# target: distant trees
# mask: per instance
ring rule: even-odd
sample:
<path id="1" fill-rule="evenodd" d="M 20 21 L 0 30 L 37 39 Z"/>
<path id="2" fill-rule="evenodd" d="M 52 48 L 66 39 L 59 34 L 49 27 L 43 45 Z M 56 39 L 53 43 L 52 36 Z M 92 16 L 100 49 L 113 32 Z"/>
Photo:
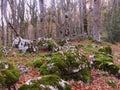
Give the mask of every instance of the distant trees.
<path id="1" fill-rule="evenodd" d="M 106 40 L 113 43 L 118 42 L 120 42 L 120 36 L 119 38 L 120 34 L 120 10 L 119 5 L 120 7 L 120 1 L 118 0 L 113 0 L 113 4 L 112 2 L 111 4 L 108 9 L 108 10 L 105 14 L 104 24 L 105 26 L 105 30 L 107 33 L 107 39 Z"/>
<path id="2" fill-rule="evenodd" d="M 67 39 L 68 38 L 78 38 L 83 37 L 87 38 L 91 37 L 95 40 L 100 40 L 100 32 L 102 31 L 101 27 L 102 25 L 101 21 L 103 20 L 103 17 L 104 11 L 108 12 L 108 7 L 109 9 L 111 8 L 113 3 L 115 2 L 117 7 L 118 5 L 119 7 L 119 0 L 111 0 L 113 1 L 107 0 L 108 1 L 100 0 L 46 0 L 29 0 L 29 2 L 26 0 L 2 0 L 0 1 L 1 5 L 0 9 L 1 11 L 1 22 L 0 20 L 1 33 L 2 33 L 0 37 L 1 37 L 2 44 L 9 45 L 11 45 L 11 42 L 14 37 L 16 37 L 16 33 L 20 35 L 22 37 L 28 39 L 36 39 L 39 37 L 51 37 L 56 39 L 57 38 Z M 9 22 L 14 28 L 15 29 L 9 27 Z M 105 2 L 109 1 L 109 5 Z M 49 3 L 49 4 L 47 3 L 48 1 Z M 101 4 L 104 3 L 104 5 Z"/>

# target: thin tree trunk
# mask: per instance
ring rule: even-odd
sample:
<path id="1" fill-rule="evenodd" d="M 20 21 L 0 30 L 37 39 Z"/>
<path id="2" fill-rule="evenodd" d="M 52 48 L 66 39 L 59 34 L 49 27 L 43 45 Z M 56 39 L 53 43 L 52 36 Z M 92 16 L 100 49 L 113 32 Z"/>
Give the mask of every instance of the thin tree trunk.
<path id="1" fill-rule="evenodd" d="M 17 16 L 17 10 L 16 9 L 17 9 L 17 3 L 16 0 L 8 0 L 11 9 L 11 12 L 12 12 L 12 22 L 11 23 L 9 22 L 10 24 L 13 23 L 14 31 L 17 32 L 15 33 L 16 34 L 16 37 L 19 34 L 19 31 L 18 31 L 19 29 L 18 29 L 18 22 L 17 22 L 17 18 L 16 17 Z M 16 33 L 17 33 L 17 34 Z"/>
<path id="2" fill-rule="evenodd" d="M 1 16 L 2 28 L 2 32 L 0 33 L 2 33 L 1 37 L 2 43 L 3 46 L 4 44 L 4 39 L 5 41 L 4 36 L 4 23 L 3 18 L 4 14 L 3 16 L 3 9 L 4 11 L 3 7 L 4 8 L 3 4 L 3 0 L 1 0 Z"/>
<path id="3" fill-rule="evenodd" d="M 86 2 L 86 0 L 82 0 L 83 8 L 83 23 L 84 27 L 83 25 L 84 29 L 84 31 L 88 36 L 88 26 L 87 15 Z"/>
<path id="4" fill-rule="evenodd" d="M 44 37 L 44 17 L 45 13 L 44 4 L 44 0 L 39 0 L 40 13 L 40 24 L 39 37 Z"/>

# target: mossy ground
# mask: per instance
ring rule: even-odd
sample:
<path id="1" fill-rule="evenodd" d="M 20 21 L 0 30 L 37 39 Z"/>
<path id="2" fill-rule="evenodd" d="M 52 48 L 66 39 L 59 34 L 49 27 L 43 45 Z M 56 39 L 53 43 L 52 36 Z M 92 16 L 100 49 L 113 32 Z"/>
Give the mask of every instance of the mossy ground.
<path id="1" fill-rule="evenodd" d="M 61 78 L 65 80 L 69 80 L 74 79 L 76 83 L 78 79 L 79 80 L 81 80 L 84 82 L 88 82 L 91 84 L 89 85 L 88 85 L 84 83 L 83 86 L 93 88 L 91 87 L 96 87 L 93 85 L 95 81 L 100 87 L 106 85 L 107 85 L 104 78 L 110 77 L 112 78 L 116 78 L 117 80 L 116 82 L 115 80 L 116 86 L 115 88 L 119 87 L 119 83 L 118 85 L 119 80 L 114 76 L 118 76 L 118 72 L 120 64 L 119 61 L 119 55 L 118 53 L 116 58 L 116 56 L 114 56 L 115 51 L 108 53 L 109 50 L 107 50 L 107 53 L 104 53 L 104 50 L 98 50 L 105 46 L 109 46 L 112 44 L 100 43 L 87 40 L 83 41 L 74 41 L 74 40 L 70 43 L 76 47 L 78 51 L 77 52 L 73 52 L 70 50 L 69 50 L 66 52 L 63 51 L 63 54 L 61 54 L 58 52 L 55 53 L 47 51 L 41 50 L 36 54 L 22 53 L 16 52 L 16 55 L 12 54 L 14 52 L 12 52 L 7 56 L 2 56 L 1 58 L 2 62 L 3 60 L 9 62 L 10 62 L 16 66 L 16 67 L 22 65 L 26 68 L 30 68 L 30 71 L 23 73 L 25 72 L 19 72 L 22 74 L 20 74 L 22 78 L 20 78 L 20 80 L 17 84 L 18 87 L 26 81 L 34 77 L 42 76 L 52 74 L 58 75 Z M 93 66 L 90 65 L 90 61 L 92 60 L 95 59 L 95 62 Z M 1 82 L 5 82 L 4 78 L 1 78 L 1 74 L 0 76 L 0 80 Z M 93 72 L 95 71 L 98 70 L 98 73 L 94 75 Z M 33 88 L 30 90 L 40 90 L 37 88 Z M 99 83 L 99 81 L 103 83 L 105 85 L 101 85 L 101 83 Z M 85 67 L 84 69 L 80 70 L 81 67 Z M 100 73 L 101 71 L 106 72 L 106 73 Z M 78 84 L 76 84 L 72 86 L 74 87 L 75 86 Z M 102 80 L 98 79 L 101 78 L 104 80 Z M 48 68 L 47 68 L 48 66 L 52 68 Z M 78 52 L 80 53 L 78 56 Z M 83 88 L 82 86 L 79 88 Z M 64 53 L 65 56 L 63 56 Z M 46 68 L 48 69 L 46 70 L 45 70 Z M 17 74 L 18 73 L 14 74 L 17 75 Z M 119 49 L 118 46 L 117 48 Z M 10 76 L 12 75 L 11 73 Z M 110 86 L 109 89 L 111 88 Z M 94 59 L 93 57 L 94 55 Z M 79 66 L 79 70 L 78 69 Z M 105 74 L 107 73 L 107 75 Z M 11 79 L 10 81 L 12 81 Z M 25 90 L 27 90 L 26 88 Z M 74 72 L 76 73 L 73 73 Z M 97 90 L 97 87 L 96 88 Z"/>
<path id="2" fill-rule="evenodd" d="M 3 87 L 10 87 L 10 86 L 15 84 L 19 79 L 19 72 L 17 68 L 10 63 L 6 62 L 4 62 L 0 61 L 0 85 L 1 83 Z"/>
<path id="3" fill-rule="evenodd" d="M 34 90 L 32 89 L 37 90 L 54 90 L 52 89 L 57 90 L 72 90 L 69 84 L 61 79 L 61 78 L 56 75 L 46 75 L 44 76 L 39 79 L 34 79 L 29 82 L 31 84 L 26 84 L 26 83 L 21 86 L 18 90 L 28 90 L 26 89 L 30 90 Z"/>
<path id="4" fill-rule="evenodd" d="M 55 74 L 66 80 L 72 80 L 72 79 L 76 80 L 80 80 L 80 79 L 86 82 L 89 82 L 90 80 L 90 70 L 89 63 L 87 59 L 88 58 L 83 55 L 79 55 L 79 53 L 73 51 L 72 53 L 68 51 L 66 52 L 62 52 L 64 53 L 63 57 L 60 53 L 54 54 L 53 55 L 50 60 L 41 66 L 39 70 L 40 70 L 40 73 L 44 74 L 42 75 Z"/>

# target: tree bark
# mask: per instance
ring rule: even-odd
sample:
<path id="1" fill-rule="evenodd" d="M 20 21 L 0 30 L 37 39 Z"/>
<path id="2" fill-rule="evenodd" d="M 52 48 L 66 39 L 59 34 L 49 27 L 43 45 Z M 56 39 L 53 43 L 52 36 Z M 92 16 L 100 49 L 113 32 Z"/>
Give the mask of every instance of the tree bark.
<path id="1" fill-rule="evenodd" d="M 44 0 L 39 0 L 39 4 L 40 12 L 40 24 L 39 37 L 44 37 L 44 19 L 45 11 L 44 4 Z"/>
<path id="2" fill-rule="evenodd" d="M 87 15 L 86 2 L 86 0 L 82 0 L 83 8 L 83 23 L 84 27 L 84 31 L 88 36 L 88 26 Z"/>
<path id="3" fill-rule="evenodd" d="M 99 41 L 100 41 L 100 6 L 101 0 L 94 0 L 94 4 L 93 17 L 93 39 Z"/>
<path id="4" fill-rule="evenodd" d="M 17 7 L 17 3 L 16 0 L 8 0 L 10 7 L 12 15 L 12 19 L 11 23 L 9 21 L 10 25 L 12 23 L 14 28 L 14 30 L 16 33 L 15 33 L 16 35 L 17 36 L 16 32 L 17 33 L 19 34 L 19 31 L 17 17 L 17 9 L 16 11 Z"/>
<path id="5" fill-rule="evenodd" d="M 3 4 L 4 0 L 1 0 L 1 20 L 2 24 L 1 22 L 2 26 L 2 32 L 0 33 L 2 33 L 1 37 L 2 45 L 6 44 L 4 43 L 5 41 L 4 37 L 5 39 L 4 34 L 4 23 L 3 18 L 4 20 L 4 13 L 3 15 L 4 11 L 4 5 Z"/>

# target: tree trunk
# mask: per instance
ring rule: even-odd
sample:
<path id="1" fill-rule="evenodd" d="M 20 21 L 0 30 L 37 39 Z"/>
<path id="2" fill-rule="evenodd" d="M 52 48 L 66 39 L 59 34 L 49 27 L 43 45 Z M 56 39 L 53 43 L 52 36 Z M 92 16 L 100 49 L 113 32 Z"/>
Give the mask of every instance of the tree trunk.
<path id="1" fill-rule="evenodd" d="M 10 7 L 12 15 L 12 19 L 11 23 L 13 23 L 14 28 L 15 29 L 13 30 L 19 34 L 19 33 L 18 29 L 19 31 L 18 27 L 17 16 L 17 9 L 16 11 L 17 7 L 17 3 L 16 0 L 8 0 Z M 16 34 L 15 32 L 16 36 L 18 35 Z"/>
<path id="2" fill-rule="evenodd" d="M 100 41 L 100 2 L 102 1 L 98 0 L 94 0 L 94 6 L 93 15 L 94 13 L 93 18 L 93 39 L 99 41 Z"/>
<path id="3" fill-rule="evenodd" d="M 44 0 L 39 0 L 40 13 L 40 24 L 39 37 L 44 37 L 44 17 L 45 13 L 44 6 Z"/>
<path id="4" fill-rule="evenodd" d="M 83 23 L 84 27 L 83 25 L 84 29 L 84 31 L 88 36 L 88 26 L 87 15 L 86 2 L 86 0 L 82 0 L 83 8 Z"/>
<path id="5" fill-rule="evenodd" d="M 2 45 L 4 45 L 4 40 L 5 42 L 4 37 L 4 20 L 3 22 L 4 14 L 3 16 L 4 9 L 2 8 L 4 8 L 3 4 L 4 0 L 1 0 L 1 16 L 2 28 L 2 32 L 0 33 L 2 33 L 1 37 Z"/>
<path id="6" fill-rule="evenodd" d="M 25 0 L 21 0 L 21 1 L 19 1 L 19 12 L 18 13 L 19 13 L 19 20 L 20 20 L 19 27 L 20 27 L 20 36 L 23 38 L 25 37 L 25 21 L 24 21 L 24 14 L 25 14 Z M 19 12 L 20 12 L 20 13 Z"/>

